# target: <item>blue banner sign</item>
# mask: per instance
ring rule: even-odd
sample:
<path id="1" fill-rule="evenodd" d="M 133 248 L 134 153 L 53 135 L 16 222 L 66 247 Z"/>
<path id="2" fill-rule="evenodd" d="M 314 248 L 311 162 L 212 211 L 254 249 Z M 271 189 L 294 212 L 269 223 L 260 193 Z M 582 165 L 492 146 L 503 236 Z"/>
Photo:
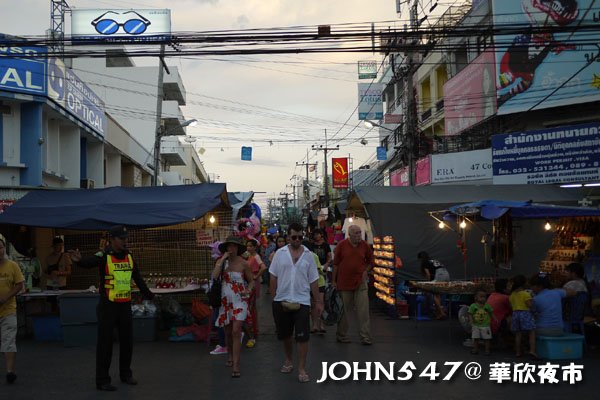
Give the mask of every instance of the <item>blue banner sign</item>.
<path id="1" fill-rule="evenodd" d="M 0 89 L 29 94 L 46 95 L 47 91 L 46 74 L 46 62 L 44 57 L 47 52 L 46 48 L 42 47 L 0 47 Z"/>
<path id="2" fill-rule="evenodd" d="M 251 161 L 252 159 L 252 147 L 248 147 L 242 146 L 241 151 L 241 160 L 246 161 Z"/>
<path id="3" fill-rule="evenodd" d="M 382 161 L 387 160 L 387 151 L 385 147 L 380 146 L 378 147 L 377 148 L 377 160 Z"/>
<path id="4" fill-rule="evenodd" d="M 588 124 L 576 125 L 518 133 L 494 135 L 492 139 L 493 184 L 549 184 L 573 182 L 600 181 L 600 122 Z"/>

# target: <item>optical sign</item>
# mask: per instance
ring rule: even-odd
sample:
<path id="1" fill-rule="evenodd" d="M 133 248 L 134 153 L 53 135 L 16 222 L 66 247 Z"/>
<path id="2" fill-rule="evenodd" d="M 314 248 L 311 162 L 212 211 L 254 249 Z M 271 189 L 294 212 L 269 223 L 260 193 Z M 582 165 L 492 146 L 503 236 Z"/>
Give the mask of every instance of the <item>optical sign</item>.
<path id="1" fill-rule="evenodd" d="M 149 41 L 156 41 L 168 39 L 171 35 L 170 9 L 164 9 L 72 9 L 72 39 L 87 40 L 99 40 L 124 42 Z"/>

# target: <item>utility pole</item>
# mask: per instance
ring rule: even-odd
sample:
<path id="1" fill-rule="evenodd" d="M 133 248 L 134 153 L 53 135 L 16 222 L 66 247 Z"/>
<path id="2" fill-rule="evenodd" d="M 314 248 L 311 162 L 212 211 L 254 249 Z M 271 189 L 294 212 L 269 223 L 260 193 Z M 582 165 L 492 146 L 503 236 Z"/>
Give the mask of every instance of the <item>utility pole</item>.
<path id="1" fill-rule="evenodd" d="M 161 44 L 159 61 L 158 84 L 155 131 L 154 156 L 153 165 L 154 169 L 154 173 L 152 181 L 152 186 L 158 186 L 158 178 L 160 171 L 160 150 L 163 133 L 162 123 L 162 106 L 164 94 L 163 90 L 164 76 L 164 71 L 165 69 L 169 75 L 170 73 L 164 60 L 165 44 Z"/>
<path id="2" fill-rule="evenodd" d="M 289 194 L 287 193 L 280 193 L 280 196 L 284 196 L 279 199 L 282 205 L 283 210 L 282 211 L 282 218 L 285 222 L 287 224 L 289 220 L 288 209 L 289 197 L 288 199 Z"/>
<path id="3" fill-rule="evenodd" d="M 317 163 L 310 163 L 309 160 L 309 151 L 307 148 L 306 162 L 302 163 L 300 163 L 296 162 L 296 166 L 305 166 L 306 168 L 306 179 L 304 183 L 303 189 L 305 201 L 307 205 L 307 209 L 308 211 L 308 206 L 310 194 L 309 185 L 309 168 L 310 166 L 314 166 L 316 171 L 316 169 Z"/>
<path id="4" fill-rule="evenodd" d="M 414 93 L 413 80 L 413 60 L 414 54 L 411 45 L 411 49 L 407 54 L 407 70 L 405 78 L 406 82 L 407 99 L 406 104 L 406 130 L 407 150 L 408 152 L 407 157 L 409 177 L 409 186 L 415 186 L 415 161 L 414 156 L 415 138 L 417 130 L 417 111 Z M 420 0 L 415 0 L 410 11 L 410 25 L 413 32 L 417 30 L 419 25 L 418 10 L 418 5 Z M 418 40 L 415 36 L 413 45 L 417 45 Z"/>
<path id="5" fill-rule="evenodd" d="M 329 148 L 327 141 L 327 131 L 325 128 L 325 146 L 321 145 L 317 146 L 313 145 L 311 149 L 318 151 L 324 151 L 324 175 L 323 179 L 324 181 L 324 188 L 325 204 L 326 208 L 329 208 L 329 195 L 328 172 L 328 157 L 327 155 L 328 151 L 332 151 L 339 150 L 339 145 Z"/>

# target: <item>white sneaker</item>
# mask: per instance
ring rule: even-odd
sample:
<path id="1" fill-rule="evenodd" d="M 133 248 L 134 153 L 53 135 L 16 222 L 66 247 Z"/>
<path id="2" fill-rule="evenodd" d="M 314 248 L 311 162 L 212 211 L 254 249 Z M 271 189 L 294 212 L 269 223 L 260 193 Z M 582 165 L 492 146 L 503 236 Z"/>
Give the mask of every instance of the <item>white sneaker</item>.
<path id="1" fill-rule="evenodd" d="M 210 354 L 213 355 L 227 354 L 227 347 L 223 347 L 219 345 L 217 345 L 214 350 L 211 351 Z"/>

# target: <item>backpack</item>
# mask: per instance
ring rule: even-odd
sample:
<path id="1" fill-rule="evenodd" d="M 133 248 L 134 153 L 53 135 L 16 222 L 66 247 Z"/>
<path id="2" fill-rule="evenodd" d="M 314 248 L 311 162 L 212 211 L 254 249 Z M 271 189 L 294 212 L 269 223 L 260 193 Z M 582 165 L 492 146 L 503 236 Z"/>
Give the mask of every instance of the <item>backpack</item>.
<path id="1" fill-rule="evenodd" d="M 337 324 L 340 320 L 344 312 L 344 308 L 343 301 L 340 295 L 336 289 L 329 285 L 325 288 L 324 297 L 324 310 L 321 317 L 325 324 L 329 326 Z"/>

